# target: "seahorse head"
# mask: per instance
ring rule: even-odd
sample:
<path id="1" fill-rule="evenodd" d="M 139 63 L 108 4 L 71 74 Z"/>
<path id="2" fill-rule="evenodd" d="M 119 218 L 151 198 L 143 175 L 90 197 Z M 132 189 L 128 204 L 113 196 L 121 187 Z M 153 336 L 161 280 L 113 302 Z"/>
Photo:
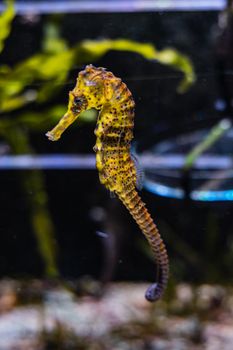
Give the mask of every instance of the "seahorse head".
<path id="1" fill-rule="evenodd" d="M 104 68 L 97 68 L 92 65 L 87 65 L 84 70 L 80 72 L 78 76 L 76 85 L 74 89 L 69 93 L 69 101 L 68 110 L 75 114 L 79 114 L 83 111 L 92 108 L 94 108 L 98 110 L 102 108 L 103 104 L 106 102 L 105 99 L 103 77 L 107 73 Z"/>
<path id="2" fill-rule="evenodd" d="M 46 135 L 50 140 L 55 141 L 59 139 L 66 128 L 77 119 L 82 112 L 89 109 L 94 108 L 100 110 L 107 101 L 107 89 L 105 85 L 106 80 L 113 77 L 113 73 L 105 71 L 105 68 L 97 68 L 92 65 L 87 65 L 84 70 L 80 72 L 78 76 L 76 85 L 73 90 L 69 92 L 69 97 L 68 110 L 53 130 L 49 131 Z"/>

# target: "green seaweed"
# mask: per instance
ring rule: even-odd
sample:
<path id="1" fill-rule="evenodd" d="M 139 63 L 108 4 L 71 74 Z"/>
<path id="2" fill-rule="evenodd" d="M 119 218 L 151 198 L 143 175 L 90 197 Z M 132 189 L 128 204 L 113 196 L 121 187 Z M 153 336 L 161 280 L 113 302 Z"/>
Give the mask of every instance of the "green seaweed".
<path id="1" fill-rule="evenodd" d="M 192 168 L 194 163 L 199 156 L 208 149 L 221 138 L 224 134 L 226 132 L 231 128 L 232 124 L 230 120 L 228 119 L 223 119 L 209 131 L 208 135 L 199 143 L 186 155 L 183 168 L 187 171 Z"/>
<path id="2" fill-rule="evenodd" d="M 43 175 L 43 171 L 35 170 L 21 171 L 21 181 L 29 207 L 32 227 L 38 243 L 38 249 L 42 257 L 45 267 L 45 274 L 49 277 L 57 277 L 59 274 L 56 261 L 57 256 L 57 252 L 55 234 L 54 226 L 48 209 L 48 196 L 45 187 L 45 183 Z M 0 132 L 10 146 L 14 154 L 33 154 L 34 152 L 29 142 L 29 138 L 26 131 L 18 127 L 0 128 Z"/>
<path id="3" fill-rule="evenodd" d="M 46 276 L 51 277 L 57 277 L 59 274 L 57 266 L 56 257 L 57 257 L 55 236 L 54 231 L 54 226 L 48 208 L 48 197 L 45 188 L 43 173 L 38 170 L 31 170 L 21 172 L 22 185 L 29 205 L 31 222 L 38 244 L 39 251 L 44 263 Z M 20 95 L 16 95 L 20 92 L 24 90 L 24 82 L 18 81 L 14 79 L 6 84 L 6 78 L 12 74 L 12 70 L 7 66 L 0 66 L 1 86 L 0 91 L 1 108 L 5 113 L 16 110 L 24 105 L 26 101 L 32 101 L 33 92 L 27 91 Z M 13 154 L 32 154 L 33 152 L 29 142 L 29 138 L 25 128 L 19 127 L 19 123 L 14 119 L 2 116 L 0 123 L 0 134 L 11 147 Z M 10 33 L 11 23 L 15 14 L 13 5 L 13 1 L 6 1 L 7 7 L 0 17 L 0 52 L 4 46 L 4 41 Z"/>
<path id="4" fill-rule="evenodd" d="M 85 40 L 78 45 L 75 50 L 82 51 L 82 54 L 93 61 L 99 58 L 108 52 L 109 50 L 126 51 L 137 53 L 141 55 L 146 59 L 151 60 L 155 60 L 162 64 L 170 66 L 173 68 L 182 72 L 184 76 L 177 88 L 177 93 L 182 93 L 186 92 L 191 85 L 196 81 L 196 77 L 194 71 L 193 66 L 190 60 L 187 56 L 182 54 L 175 49 L 169 48 L 163 49 L 165 50 L 158 51 L 153 44 L 149 43 L 140 43 L 135 41 L 123 39 L 119 39 L 115 40 L 103 40 L 99 41 L 89 40 Z"/>
<path id="5" fill-rule="evenodd" d="M 166 49 L 159 51 L 152 44 L 146 43 L 141 43 L 125 39 L 107 40 L 84 40 L 71 48 L 68 48 L 64 40 L 59 37 L 58 29 L 53 23 L 49 23 L 45 28 L 45 36 L 43 42 L 43 51 L 17 64 L 12 68 L 5 66 L 0 71 L 0 112 L 7 112 L 18 109 L 32 102 L 42 103 L 47 102 L 49 98 L 54 97 L 59 90 L 63 87 L 67 80 L 68 75 L 73 67 L 83 65 L 88 62 L 94 62 L 111 50 L 124 51 L 133 52 L 142 55 L 145 59 L 158 61 L 162 64 L 171 66 L 173 68 L 182 72 L 184 76 L 177 88 L 177 92 L 184 93 L 195 81 L 195 74 L 191 62 L 187 56 L 183 55 L 174 49 Z"/>
<path id="6" fill-rule="evenodd" d="M 15 15 L 14 2 L 13 0 L 5 0 L 6 8 L 2 13 L 0 16 L 0 52 L 2 51 L 4 47 L 4 43 L 8 36 L 9 36 L 11 29 L 12 20 L 13 20 Z"/>

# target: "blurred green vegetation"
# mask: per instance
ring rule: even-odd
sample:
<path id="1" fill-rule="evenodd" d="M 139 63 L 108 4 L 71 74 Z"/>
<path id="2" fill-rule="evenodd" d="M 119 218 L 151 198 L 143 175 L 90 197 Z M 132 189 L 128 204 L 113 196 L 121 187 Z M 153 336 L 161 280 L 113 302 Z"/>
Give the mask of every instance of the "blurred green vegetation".
<path id="1" fill-rule="evenodd" d="M 54 104 L 48 109 L 47 105 L 48 101 L 53 99 L 66 83 L 69 73 L 74 67 L 95 62 L 110 50 L 134 52 L 141 55 L 148 60 L 153 60 L 173 68 L 183 73 L 183 78 L 177 88 L 177 93 L 184 93 L 196 80 L 192 64 L 189 58 L 174 49 L 169 48 L 159 51 L 151 43 L 140 43 L 126 39 L 108 40 L 84 40 L 69 48 L 67 43 L 59 34 L 59 24 L 52 16 L 44 27 L 44 35 L 41 52 L 30 57 L 12 67 L 5 65 L 0 65 L 0 135 L 10 145 L 13 154 L 30 154 L 34 152 L 29 140 L 29 131 L 38 130 L 45 132 L 59 120 L 66 110 L 66 105 Z M 52 277 L 58 276 L 55 236 L 55 231 L 48 208 L 48 198 L 42 172 L 38 170 L 30 170 L 22 173 L 22 185 L 31 210 L 31 222 L 38 244 L 38 248 L 45 264 L 45 272 L 47 276 Z M 6 10 L 0 15 L 0 52 L 4 49 L 5 42 L 10 32 L 15 14 L 13 0 L 6 0 Z M 94 121 L 96 115 L 95 111 L 86 111 L 81 118 L 85 121 Z M 35 106 L 40 106 L 40 112 L 35 112 Z M 27 110 L 23 109 L 27 105 Z M 11 116 L 14 111 L 14 117 Z"/>
<path id="2" fill-rule="evenodd" d="M 41 52 L 30 57 L 12 67 L 5 65 L 0 67 L 0 113 L 6 113 L 17 110 L 25 105 L 29 105 L 33 102 L 40 104 L 47 102 L 51 98 L 55 96 L 57 92 L 63 88 L 69 73 L 76 66 L 81 66 L 88 62 L 94 62 L 104 55 L 110 50 L 124 51 L 133 52 L 142 55 L 145 59 L 154 60 L 165 65 L 168 65 L 177 70 L 183 72 L 183 78 L 177 88 L 178 93 L 183 93 L 194 83 L 196 79 L 192 64 L 188 57 L 178 52 L 177 50 L 169 48 L 159 51 L 151 43 L 140 43 L 125 39 L 109 40 L 84 40 L 73 47 L 69 47 L 64 39 L 60 37 L 58 22 L 51 20 L 45 25 L 43 43 Z M 36 126 L 34 121 L 29 120 L 36 119 L 43 131 L 44 111 L 41 115 L 41 119 L 34 115 L 32 110 L 30 118 L 28 112 L 27 119 L 22 121 L 24 125 L 30 122 L 30 128 Z M 5 23 L 5 27 L 2 32 L 9 33 L 10 27 L 10 22 L 5 20 L 2 24 Z M 10 1 L 7 10 L 2 15 L 3 19 L 8 12 L 10 7 L 12 14 L 12 2 Z M 46 119 L 50 121 L 50 114 L 46 112 L 47 116 Z M 57 121 L 61 115 L 57 114 Z M 51 124 L 55 122 L 51 117 Z"/>
<path id="3" fill-rule="evenodd" d="M 55 230 L 48 208 L 48 197 L 46 192 L 44 179 L 42 170 L 35 170 L 21 171 L 20 173 L 22 186 L 24 190 L 26 200 L 28 201 L 29 213 L 31 220 L 31 224 L 38 243 L 38 249 L 45 265 L 45 274 L 49 277 L 55 277 L 59 276 L 56 260 L 57 247 L 55 237 Z M 13 153 L 17 155 L 22 154 L 33 154 L 34 152 L 29 143 L 28 132 L 17 127 L 12 128 L 10 127 L 4 132 L 0 127 L 0 133 L 7 141 L 10 146 Z"/>
<path id="4" fill-rule="evenodd" d="M 13 19 L 15 15 L 14 3 L 13 0 L 7 0 L 6 2 L 5 0 L 6 6 L 6 10 L 1 14 L 0 19 L 0 52 L 3 50 L 4 46 L 4 42 L 5 40 L 8 36 L 10 32 L 11 28 L 11 24 Z"/>
<path id="5" fill-rule="evenodd" d="M 230 119 L 223 119 L 209 131 L 208 135 L 201 142 L 194 146 L 191 150 L 186 156 L 184 163 L 184 167 L 183 167 L 185 171 L 189 171 L 193 166 L 198 157 L 207 150 L 223 136 L 232 126 Z"/>

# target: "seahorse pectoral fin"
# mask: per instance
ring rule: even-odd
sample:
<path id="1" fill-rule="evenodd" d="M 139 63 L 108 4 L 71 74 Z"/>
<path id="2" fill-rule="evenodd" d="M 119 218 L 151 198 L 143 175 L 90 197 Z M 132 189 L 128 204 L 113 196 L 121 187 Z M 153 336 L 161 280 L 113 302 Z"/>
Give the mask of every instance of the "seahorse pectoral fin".
<path id="1" fill-rule="evenodd" d="M 61 136 L 63 132 L 67 129 L 69 125 L 73 123 L 78 116 L 77 114 L 72 113 L 72 111 L 68 110 L 68 112 L 63 116 L 59 122 L 52 130 L 47 132 L 46 135 L 50 141 L 57 141 Z"/>
<path id="2" fill-rule="evenodd" d="M 117 197 L 115 192 L 110 190 L 109 192 L 111 200 L 112 199 L 118 198 Z"/>

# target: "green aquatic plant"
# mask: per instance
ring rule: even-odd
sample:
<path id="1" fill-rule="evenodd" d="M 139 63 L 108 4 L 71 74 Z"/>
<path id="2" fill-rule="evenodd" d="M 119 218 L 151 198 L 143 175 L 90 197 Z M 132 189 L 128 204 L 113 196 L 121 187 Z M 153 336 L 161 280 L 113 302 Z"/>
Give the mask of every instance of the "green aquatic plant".
<path id="1" fill-rule="evenodd" d="M 232 127 L 232 122 L 228 119 L 223 119 L 209 131 L 208 135 L 199 143 L 193 147 L 189 153 L 185 157 L 183 169 L 186 171 L 190 170 L 192 168 L 194 163 L 200 155 L 210 148 L 213 145 Z"/>
<path id="2" fill-rule="evenodd" d="M 195 75 L 193 66 L 190 60 L 187 56 L 182 54 L 175 49 L 171 48 L 167 48 L 161 51 L 157 50 L 153 44 L 149 43 L 140 43 L 135 41 L 123 39 L 118 39 L 116 40 L 103 40 L 99 41 L 89 40 L 85 40 L 78 45 L 75 49 L 83 51 L 82 56 L 89 58 L 90 62 L 90 56 L 93 62 L 108 52 L 109 50 L 126 51 L 137 53 L 143 56 L 145 59 L 157 61 L 162 64 L 167 65 L 183 73 L 183 78 L 177 88 L 177 92 L 182 93 L 186 92 L 191 85 L 197 80 Z"/>
<path id="3" fill-rule="evenodd" d="M 57 277 L 59 274 L 56 262 L 57 254 L 55 234 L 55 230 L 48 208 L 48 196 L 45 187 L 43 172 L 37 169 L 32 169 L 34 170 L 21 171 L 20 175 L 21 177 L 21 183 L 29 206 L 30 216 L 32 227 L 38 243 L 38 248 L 43 260 L 45 267 L 45 274 L 49 277 Z M 0 134 L 5 138 L 13 153 L 17 155 L 22 154 L 33 154 L 34 152 L 29 142 L 27 131 L 19 127 L 15 126 L 16 127 L 2 128 L 0 126 Z"/>
<path id="4" fill-rule="evenodd" d="M 5 0 L 6 8 L 2 13 L 0 16 L 0 52 L 3 50 L 5 41 L 9 35 L 10 34 L 12 21 L 15 15 L 14 2 L 13 0 Z"/>
<path id="5" fill-rule="evenodd" d="M 48 197 L 45 188 L 43 173 L 38 170 L 30 170 L 21 172 L 21 182 L 29 205 L 30 215 L 32 227 L 38 243 L 38 248 L 43 260 L 45 267 L 45 274 L 49 277 L 55 277 L 59 275 L 56 260 L 56 244 L 54 232 L 54 227 L 48 208 Z M 32 154 L 33 152 L 32 148 L 29 142 L 29 138 L 26 130 L 21 127 L 10 118 L 5 115 L 0 121 L 0 134 L 6 141 L 14 154 Z M 6 3 L 7 7 L 0 17 L 0 49 L 3 48 L 4 39 L 9 35 L 11 24 L 15 14 L 13 6 L 13 1 L 7 1 Z M 7 112 L 20 107 L 24 104 L 25 96 L 17 96 L 11 100 L 4 100 L 4 94 L 1 94 L 1 100 L 3 108 L 7 115 Z M 4 85 L 8 90 L 8 95 L 14 94 L 23 84 L 5 84 L 4 79 L 3 79 L 1 87 L 2 92 Z M 0 66 L 0 75 L 3 77 L 9 73 L 10 69 L 5 66 Z M 7 107 L 4 109 L 4 105 Z"/>
<path id="6" fill-rule="evenodd" d="M 192 64 L 188 57 L 180 53 L 174 49 L 166 49 L 159 51 L 152 44 L 146 43 L 141 43 L 125 39 L 107 40 L 84 40 L 71 48 L 68 47 L 64 40 L 59 37 L 58 29 L 53 23 L 49 23 L 45 28 L 45 34 L 42 51 L 17 64 L 12 68 L 4 66 L 4 70 L 0 68 L 0 112 L 9 112 L 17 109 L 34 101 L 40 103 L 47 102 L 50 97 L 54 97 L 58 91 L 63 87 L 67 80 L 68 75 L 74 66 L 80 66 L 89 62 L 95 62 L 109 51 L 112 50 L 133 52 L 142 55 L 145 59 L 154 60 L 180 71 L 183 73 L 183 78 L 178 86 L 177 91 L 181 93 L 185 92 L 195 81 L 195 75 Z"/>

